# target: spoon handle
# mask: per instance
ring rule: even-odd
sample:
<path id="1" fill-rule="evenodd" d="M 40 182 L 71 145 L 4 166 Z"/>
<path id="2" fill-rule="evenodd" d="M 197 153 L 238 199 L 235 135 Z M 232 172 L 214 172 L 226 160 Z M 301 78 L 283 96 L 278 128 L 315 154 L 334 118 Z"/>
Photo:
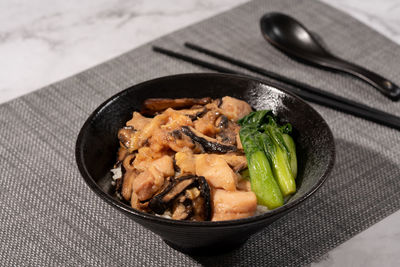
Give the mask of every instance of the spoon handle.
<path id="1" fill-rule="evenodd" d="M 377 89 L 383 94 L 393 100 L 400 100 L 400 89 L 397 85 L 381 76 L 379 74 L 375 73 L 355 64 L 351 63 L 339 58 L 333 56 L 329 58 L 324 58 L 321 63 L 325 66 L 339 71 L 345 72 L 357 77 L 371 85 Z"/>

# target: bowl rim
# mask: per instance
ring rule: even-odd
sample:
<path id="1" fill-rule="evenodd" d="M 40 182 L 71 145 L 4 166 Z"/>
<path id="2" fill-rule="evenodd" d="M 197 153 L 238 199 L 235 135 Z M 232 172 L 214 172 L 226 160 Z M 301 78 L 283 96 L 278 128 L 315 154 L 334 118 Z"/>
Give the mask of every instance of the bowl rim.
<path id="1" fill-rule="evenodd" d="M 163 76 L 135 84 L 117 93 L 109 98 L 105 101 L 93 111 L 82 126 L 78 135 L 75 147 L 75 156 L 77 165 L 80 172 L 87 185 L 102 199 L 115 208 L 131 216 L 138 217 L 138 219 L 149 220 L 159 224 L 178 226 L 195 227 L 215 227 L 236 226 L 260 222 L 260 221 L 267 220 L 272 217 L 282 215 L 297 206 L 308 198 L 318 190 L 326 180 L 333 168 L 336 157 L 336 151 L 334 138 L 331 129 L 324 119 L 314 108 L 299 97 L 283 88 L 275 83 L 256 78 L 243 75 L 216 73 L 205 73 L 187 73 Z M 280 207 L 262 214 L 240 219 L 220 221 L 193 221 L 175 220 L 146 213 L 136 210 L 129 206 L 114 198 L 102 190 L 91 176 L 83 163 L 83 160 L 81 148 L 83 143 L 84 129 L 88 127 L 99 112 L 113 102 L 113 100 L 138 87 L 148 86 L 152 84 L 165 80 L 187 77 L 200 77 L 203 76 L 221 78 L 232 78 L 256 82 L 278 90 L 293 97 L 298 101 L 302 102 L 314 111 L 320 118 L 327 130 L 329 144 L 328 145 L 330 159 L 327 167 L 316 183 L 303 195 L 297 199 Z"/>

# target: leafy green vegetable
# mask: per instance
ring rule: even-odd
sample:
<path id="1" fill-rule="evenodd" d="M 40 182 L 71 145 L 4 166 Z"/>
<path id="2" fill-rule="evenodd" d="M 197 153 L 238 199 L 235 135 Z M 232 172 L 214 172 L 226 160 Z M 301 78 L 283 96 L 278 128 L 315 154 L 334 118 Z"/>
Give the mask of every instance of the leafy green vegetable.
<path id="1" fill-rule="evenodd" d="M 267 115 L 272 115 L 272 112 L 267 110 L 259 110 L 261 111 L 253 112 L 252 112 L 238 121 L 238 123 L 242 126 L 259 128 L 265 121 L 267 117 Z"/>
<path id="2" fill-rule="evenodd" d="M 250 180 L 252 190 L 256 195 L 259 204 L 266 206 L 270 209 L 274 209 L 283 205 L 283 196 L 275 179 L 268 160 L 262 148 L 259 143 L 261 135 L 257 130 L 251 127 L 241 127 L 240 134 L 241 141 L 244 147 L 249 168 Z"/>
<path id="3" fill-rule="evenodd" d="M 270 161 L 273 172 L 276 179 L 282 192 L 283 196 L 290 195 L 296 191 L 296 185 L 292 173 L 288 157 L 287 151 L 284 147 L 280 141 L 282 140 L 276 141 L 282 136 L 277 133 L 273 133 L 275 129 L 268 128 L 269 131 L 263 134 L 263 143 L 262 143 L 264 151 Z"/>
<path id="4" fill-rule="evenodd" d="M 297 164 L 296 147 L 293 139 L 290 135 L 286 134 L 282 134 L 283 138 L 287 147 L 289 156 L 290 164 L 291 169 L 293 177 L 296 178 L 297 176 Z"/>
<path id="5" fill-rule="evenodd" d="M 274 116 L 271 111 L 266 110 L 262 110 L 251 113 L 238 121 L 241 126 L 240 135 L 241 141 L 247 157 L 252 187 L 258 198 L 259 204 L 268 206 L 269 208 L 276 205 L 279 201 L 273 202 L 275 205 L 265 204 L 271 199 L 266 195 L 274 193 L 275 201 L 277 195 L 275 191 L 274 185 L 270 180 L 271 176 L 279 187 L 281 195 L 286 196 L 293 194 L 296 190 L 295 178 L 297 174 L 297 161 L 295 144 L 290 135 L 293 127 L 288 123 L 282 126 L 278 125 Z M 268 162 L 268 167 L 265 162 L 266 158 Z M 265 178 L 268 182 L 262 182 Z"/>
<path id="6" fill-rule="evenodd" d="M 279 127 L 273 117 L 269 117 L 268 124 L 261 125 L 261 129 L 271 138 L 273 145 L 269 145 L 267 148 L 264 144 L 264 149 L 266 153 L 270 154 L 269 160 L 270 159 L 274 175 L 278 182 L 281 190 L 284 196 L 290 195 L 296 191 L 296 186 L 290 162 L 290 158 L 291 156 L 287 145 L 285 142 L 283 135 L 283 130 L 288 128 L 286 124 L 285 127 Z"/>

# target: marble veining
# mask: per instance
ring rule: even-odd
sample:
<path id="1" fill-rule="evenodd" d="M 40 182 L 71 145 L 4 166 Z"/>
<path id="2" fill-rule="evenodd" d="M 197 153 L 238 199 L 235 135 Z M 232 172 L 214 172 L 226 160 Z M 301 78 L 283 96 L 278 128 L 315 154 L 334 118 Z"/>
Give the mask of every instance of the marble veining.
<path id="1" fill-rule="evenodd" d="M 184 0 L 154 1 L 137 0 L 133 1 L 119 0 L 76 0 L 64 1 L 42 0 L 33 1 L 29 0 L 2 0 L 0 4 L 0 68 L 0 103 L 7 101 L 84 70 L 161 36 L 231 8 L 248 0 Z M 400 266 L 400 210 L 334 249 L 313 263 L 312 266 Z M 381 33 L 391 40 L 400 44 L 400 0 L 322 0 L 325 2 L 353 16 Z"/>
<path id="2" fill-rule="evenodd" d="M 222 0 L 218 1 L 202 0 L 144 1 L 145 0 L 127 1 L 122 0 L 70 1 L 59 1 L 45 0 L 33 1 L 27 0 L 17 1 L 5 0 L 0 2 L 1 15 L 0 20 L 0 67 L 4 71 L 0 72 L 0 102 L 6 101 L 36 89 L 84 70 L 163 35 L 231 8 L 247 0 Z"/>
<path id="3" fill-rule="evenodd" d="M 400 44 L 400 31 L 399 27 L 400 23 L 400 1 L 394 0 L 371 1 L 353 0 L 348 1 L 344 0 L 324 0 L 323 2 L 330 4 L 341 10 L 350 14 L 354 17 L 363 22 L 387 37 L 393 41 Z"/>

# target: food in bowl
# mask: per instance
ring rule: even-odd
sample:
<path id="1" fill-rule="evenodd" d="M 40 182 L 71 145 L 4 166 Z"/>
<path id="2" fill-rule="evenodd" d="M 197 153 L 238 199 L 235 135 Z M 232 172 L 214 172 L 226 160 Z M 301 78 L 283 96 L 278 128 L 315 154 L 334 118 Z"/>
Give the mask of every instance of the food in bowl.
<path id="1" fill-rule="evenodd" d="M 226 96 L 221 99 L 202 98 L 160 99 L 147 99 L 143 104 L 142 112 L 133 112 L 132 118 L 117 132 L 120 145 L 117 155 L 117 162 L 112 170 L 116 194 L 122 201 L 129 202 L 134 209 L 177 220 L 210 221 L 230 220 L 244 218 L 279 207 L 296 191 L 295 179 L 297 171 L 297 162 L 295 145 L 290 135 L 291 124 L 279 125 L 275 116 L 269 110 L 253 111 L 249 104 L 233 97 Z"/>
<path id="2" fill-rule="evenodd" d="M 333 136 L 326 121 L 309 105 L 297 97 L 278 88 L 274 85 L 260 80 L 240 76 L 211 73 L 190 73 L 163 77 L 141 83 L 122 91 L 108 99 L 95 110 L 87 119 L 78 136 L 76 144 L 76 155 L 77 165 L 85 182 L 101 200 L 115 208 L 130 219 L 159 236 L 174 248 L 187 253 L 212 252 L 221 252 L 231 249 L 248 240 L 250 236 L 259 231 L 303 204 L 323 185 L 333 168 L 335 156 L 335 146 Z M 255 109 L 259 111 L 265 109 L 271 110 L 283 122 L 289 122 L 294 126 L 293 134 L 296 144 L 296 151 L 298 159 L 298 171 L 296 181 L 297 190 L 282 207 L 271 210 L 260 215 L 235 220 L 217 221 L 204 221 L 200 222 L 184 220 L 174 220 L 139 211 L 128 207 L 127 202 L 119 200 L 115 195 L 115 188 L 110 184 L 111 176 L 109 171 L 116 162 L 116 153 L 120 145 L 117 137 L 119 129 L 124 127 L 126 123 L 132 116 L 132 112 L 142 110 L 143 104 L 147 99 L 156 97 L 174 99 L 180 97 L 203 98 L 209 96 L 213 98 L 221 98 L 227 95 L 234 96 L 247 101 Z"/>

